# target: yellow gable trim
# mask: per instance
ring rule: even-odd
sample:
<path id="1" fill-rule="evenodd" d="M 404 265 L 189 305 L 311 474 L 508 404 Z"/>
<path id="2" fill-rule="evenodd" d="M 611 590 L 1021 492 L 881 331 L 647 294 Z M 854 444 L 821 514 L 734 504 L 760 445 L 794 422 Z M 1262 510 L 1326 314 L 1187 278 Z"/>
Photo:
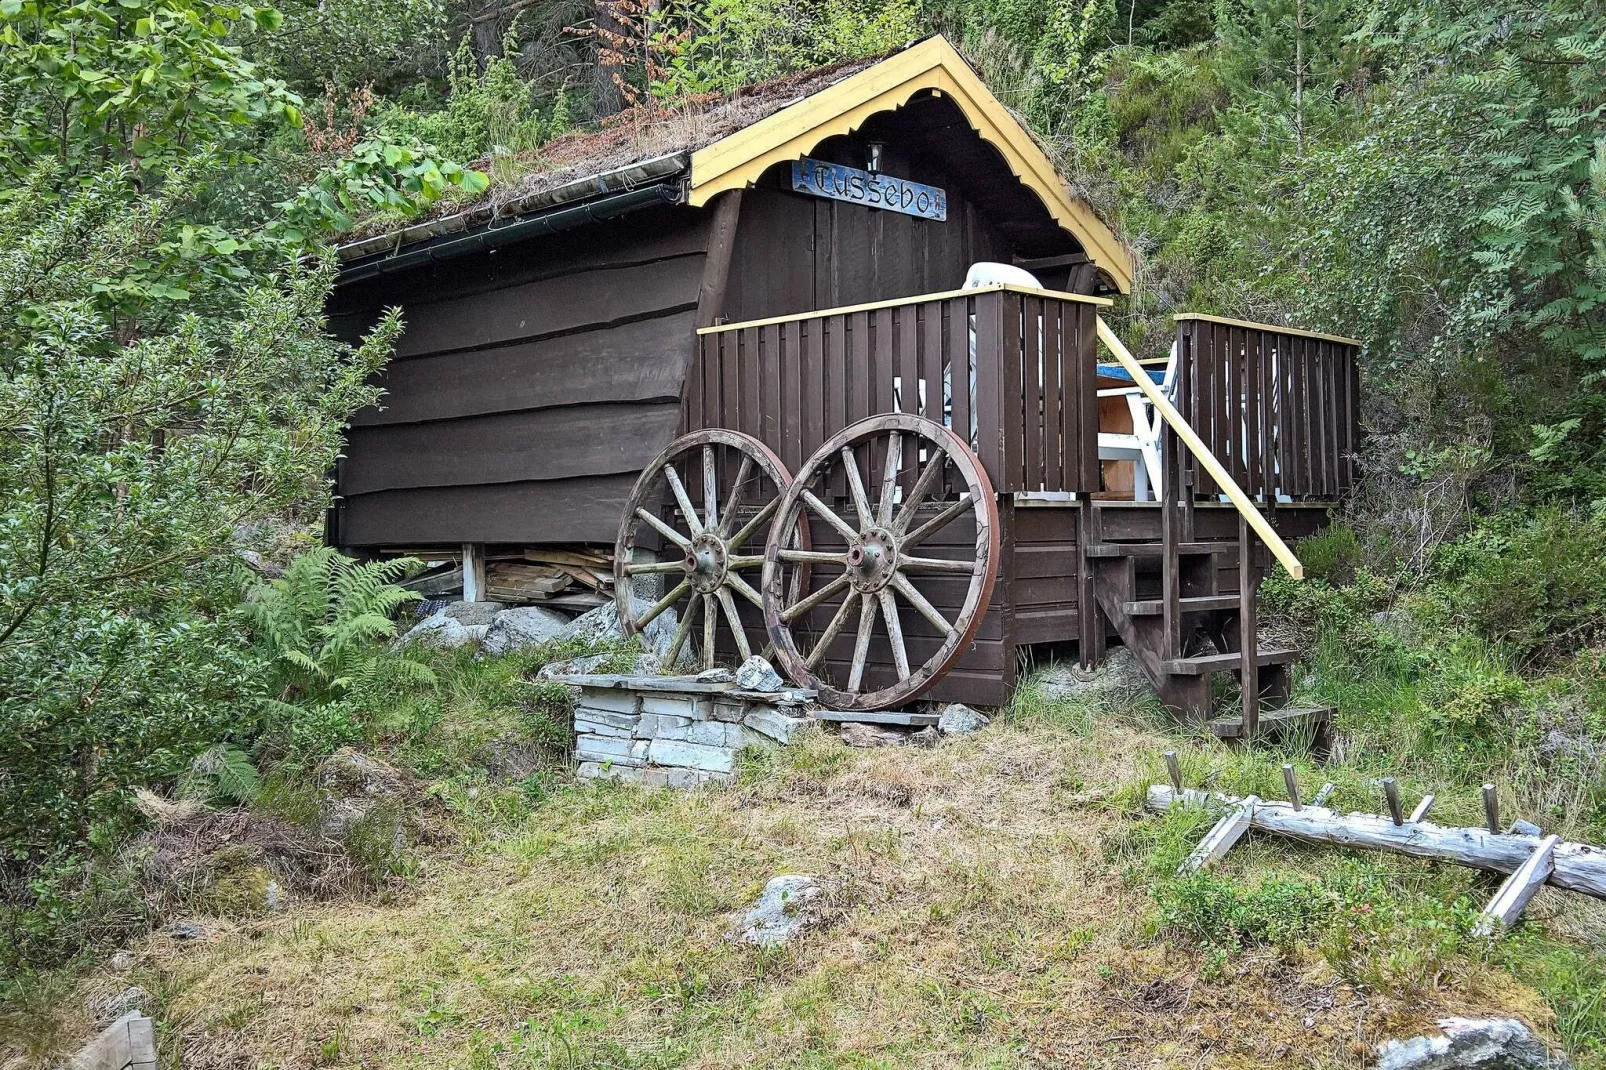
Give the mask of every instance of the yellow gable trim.
<path id="1" fill-rule="evenodd" d="M 690 204 L 701 206 L 723 191 L 749 187 L 773 164 L 802 157 L 827 138 L 852 132 L 873 114 L 902 107 L 916 92 L 928 89 L 948 93 L 979 135 L 998 149 L 1017 178 L 1037 194 L 1058 224 L 1080 242 L 1090 258 L 1123 293 L 1131 286 L 1132 268 L 1127 251 L 1085 203 L 1074 197 L 1039 146 L 985 86 L 949 42 L 938 35 L 789 106 L 694 153 L 692 160 Z"/>

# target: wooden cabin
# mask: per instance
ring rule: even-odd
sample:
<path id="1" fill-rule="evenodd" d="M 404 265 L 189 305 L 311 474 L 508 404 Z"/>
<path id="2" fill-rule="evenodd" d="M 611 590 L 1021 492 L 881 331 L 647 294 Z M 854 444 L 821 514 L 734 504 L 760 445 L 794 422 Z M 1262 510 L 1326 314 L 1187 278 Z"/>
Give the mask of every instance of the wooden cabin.
<path id="1" fill-rule="evenodd" d="M 1007 700 L 1025 651 L 1038 645 L 1080 642 L 1087 658 L 1118 625 L 1093 609 L 1097 547 L 1160 539 L 1161 503 L 1133 500 L 1132 462 L 1100 460 L 1100 433 L 1131 432 L 1098 393 L 1123 385 L 1096 341 L 1097 314 L 1132 283 L 1129 253 L 946 40 L 935 36 L 888 57 L 800 75 L 659 117 L 637 118 L 547 147 L 546 168 L 449 215 L 349 244 L 330 314 L 337 333 L 356 338 L 387 306 L 402 306 L 407 328 L 383 377 L 384 399 L 352 420 L 328 538 L 357 553 L 614 543 L 624 503 L 644 466 L 682 432 L 709 426 L 747 431 L 769 445 L 792 472 L 832 433 L 870 414 L 902 410 L 937 418 L 971 441 L 999 497 L 1003 557 L 989 612 L 968 653 L 928 696 L 991 705 Z M 1175 404 L 1281 533 L 1311 532 L 1354 479 L 1354 346 L 1349 340 L 1202 317 L 1179 320 Z M 1174 458 L 1188 486 L 1184 542 L 1237 541 L 1240 517 L 1188 455 Z M 1216 596 L 1238 589 L 1238 560 L 1224 551 L 1187 582 Z M 1023 267 L 1040 285 L 962 286 L 981 261 Z M 1162 582 L 1141 564 L 1134 569 L 1134 599 Z"/>

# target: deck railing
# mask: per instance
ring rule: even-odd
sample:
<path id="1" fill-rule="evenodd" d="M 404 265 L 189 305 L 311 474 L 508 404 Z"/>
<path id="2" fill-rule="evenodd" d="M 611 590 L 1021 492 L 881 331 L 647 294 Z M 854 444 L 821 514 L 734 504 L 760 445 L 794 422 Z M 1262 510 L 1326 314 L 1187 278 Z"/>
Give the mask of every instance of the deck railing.
<path id="1" fill-rule="evenodd" d="M 1197 314 L 1178 315 L 1177 409 L 1245 494 L 1262 501 L 1336 500 L 1346 495 L 1354 485 L 1357 440 L 1358 342 L 1353 339 Z M 1193 473 L 1195 493 L 1214 496 L 1225 491 L 1219 482 L 1190 459 L 1184 462 Z"/>
<path id="2" fill-rule="evenodd" d="M 838 430 L 871 415 L 890 412 L 913 413 L 943 422 L 971 442 L 997 491 L 1087 492 L 1098 489 L 1095 320 L 1104 300 L 1006 284 L 702 328 L 686 385 L 685 428 L 723 427 L 752 434 L 771 447 L 790 470 L 797 471 L 809 455 Z"/>

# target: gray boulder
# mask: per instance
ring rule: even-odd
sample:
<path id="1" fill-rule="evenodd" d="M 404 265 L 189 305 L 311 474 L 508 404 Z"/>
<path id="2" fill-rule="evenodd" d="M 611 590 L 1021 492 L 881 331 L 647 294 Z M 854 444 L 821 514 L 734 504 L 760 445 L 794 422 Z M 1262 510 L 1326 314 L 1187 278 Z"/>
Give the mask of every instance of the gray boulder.
<path id="1" fill-rule="evenodd" d="M 486 626 L 469 627 L 442 611 L 425 618 L 403 635 L 398 641 L 399 646 L 418 646 L 429 649 L 451 650 L 477 643 L 485 634 Z"/>
<path id="2" fill-rule="evenodd" d="M 566 616 L 554 610 L 537 606 L 509 608 L 494 615 L 481 646 L 481 652 L 490 655 L 500 655 L 532 648 L 554 640 L 569 623 Z"/>
<path id="3" fill-rule="evenodd" d="M 1521 1022 L 1514 1019 L 1478 1019 L 1448 1018 L 1438 1022 L 1443 1034 L 1387 1041 L 1378 1047 L 1378 1070 L 1545 1070 L 1570 1070 L 1571 1065 L 1564 1057 L 1551 1054 L 1546 1045 Z"/>
<path id="4" fill-rule="evenodd" d="M 612 601 L 589 611 L 572 621 L 556 636 L 564 640 L 575 639 L 592 644 L 615 642 L 625 638 L 616 602 Z M 642 638 L 645 648 L 662 658 L 666 657 L 678 623 L 676 611 L 672 606 L 649 623 Z M 632 596 L 631 611 L 637 618 L 645 614 L 652 604 Z"/>
<path id="5" fill-rule="evenodd" d="M 130 986 L 120 991 L 114 992 L 99 992 L 91 995 L 86 1001 L 86 1009 L 95 1020 L 102 1024 L 111 1023 L 129 1012 L 142 1010 L 149 1001 L 147 993 L 139 986 Z"/>
<path id="6" fill-rule="evenodd" d="M 772 947 L 786 944 L 807 928 L 819 922 L 823 915 L 822 907 L 826 889 L 817 877 L 802 875 L 781 875 L 770 880 L 752 907 L 746 912 L 731 938 L 735 941 L 761 947 Z"/>
<path id="7" fill-rule="evenodd" d="M 466 626 L 488 626 L 492 624 L 497 615 L 507 608 L 504 603 L 489 601 L 455 601 L 448 604 L 442 612 Z"/>
<path id="8" fill-rule="evenodd" d="M 944 735 L 964 735 L 976 732 L 990 724 L 989 718 L 965 705 L 958 703 L 950 703 L 942 710 L 937 727 L 939 732 Z"/>
<path id="9" fill-rule="evenodd" d="M 1069 700 L 1085 704 L 1121 704 L 1133 701 L 1152 691 L 1152 686 L 1134 654 L 1122 645 L 1108 649 L 1101 665 L 1096 669 L 1086 672 L 1073 662 L 1056 663 L 1038 681 L 1039 688 L 1048 698 Z"/>
<path id="10" fill-rule="evenodd" d="M 768 693 L 778 692 L 786 689 L 788 685 L 763 656 L 755 655 L 746 660 L 735 672 L 735 681 L 743 690 Z"/>
<path id="11" fill-rule="evenodd" d="M 593 674 L 602 672 L 610 656 L 606 654 L 595 654 L 549 663 L 537 672 L 538 679 L 552 679 L 560 676 Z M 637 655 L 628 671 L 627 675 L 660 675 L 663 671 L 661 659 L 654 653 L 644 652 Z"/>
<path id="12" fill-rule="evenodd" d="M 902 731 L 873 724 L 857 722 L 846 722 L 841 725 L 840 736 L 843 743 L 856 748 L 870 748 L 905 745 L 908 741 L 908 736 Z"/>

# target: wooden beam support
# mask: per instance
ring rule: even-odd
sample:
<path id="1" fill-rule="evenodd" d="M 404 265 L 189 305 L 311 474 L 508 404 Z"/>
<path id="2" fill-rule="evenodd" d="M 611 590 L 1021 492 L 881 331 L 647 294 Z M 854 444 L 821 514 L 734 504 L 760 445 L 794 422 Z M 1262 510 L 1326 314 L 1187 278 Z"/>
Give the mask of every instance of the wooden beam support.
<path id="1" fill-rule="evenodd" d="M 1221 818 L 1179 868 L 1178 873 L 1195 872 L 1206 868 L 1222 857 L 1250 829 L 1255 807 L 1261 800 L 1252 795 L 1237 803 L 1231 811 Z"/>
<path id="2" fill-rule="evenodd" d="M 1452 862 L 1487 871 L 1511 875 L 1524 865 L 1543 842 L 1538 837 L 1491 833 L 1479 828 L 1445 827 L 1426 822 L 1397 825 L 1383 815 L 1352 813 L 1346 815 L 1308 804 L 1298 813 L 1285 803 L 1255 801 L 1250 824 L 1257 829 L 1309 843 L 1387 851 Z M 1551 884 L 1606 900 L 1606 847 L 1562 841 L 1553 848 L 1554 868 L 1547 881 Z M 1240 808 L 1247 800 L 1219 794 L 1188 790 L 1179 795 L 1164 784 L 1149 787 L 1145 803 L 1150 810 L 1167 811 L 1174 805 Z"/>
<path id="3" fill-rule="evenodd" d="M 1555 867 L 1554 855 L 1560 837 L 1553 834 L 1544 838 L 1524 864 L 1509 876 L 1481 916 L 1473 931 L 1475 935 L 1486 936 L 1513 924 L 1539 889 L 1551 876 Z"/>
<path id="4" fill-rule="evenodd" d="M 1409 817 L 1409 822 L 1416 823 L 1422 821 L 1431 810 L 1436 800 L 1433 794 L 1425 795 Z"/>
<path id="5" fill-rule="evenodd" d="M 463 543 L 462 553 L 464 584 L 463 597 L 466 602 L 485 601 L 486 580 L 485 569 L 486 564 L 483 544 Z"/>

